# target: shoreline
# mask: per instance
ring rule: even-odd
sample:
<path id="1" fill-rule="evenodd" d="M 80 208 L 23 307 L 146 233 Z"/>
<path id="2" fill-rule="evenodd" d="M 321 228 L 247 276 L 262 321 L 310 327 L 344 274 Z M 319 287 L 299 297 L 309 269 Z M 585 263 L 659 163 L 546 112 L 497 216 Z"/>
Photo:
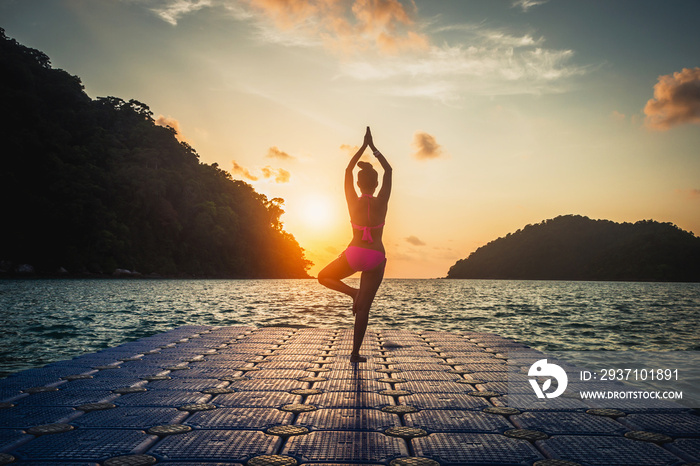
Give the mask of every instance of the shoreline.
<path id="1" fill-rule="evenodd" d="M 129 280 L 235 280 L 239 281 L 248 280 L 317 280 L 315 276 L 301 277 L 257 277 L 216 275 L 212 276 L 176 275 L 146 274 L 137 273 L 125 274 L 74 273 L 38 273 L 0 272 L 0 282 L 7 280 L 58 280 L 62 279 Z M 468 278 L 434 277 L 417 278 L 413 277 L 387 277 L 383 280 L 414 280 L 437 281 L 484 281 L 505 282 L 539 282 L 546 283 L 550 282 L 571 283 L 630 283 L 689 284 L 700 283 L 700 281 L 694 280 L 681 281 L 677 280 L 668 281 L 664 280 L 594 279 L 548 278 Z M 346 277 L 359 279 L 359 276 Z"/>

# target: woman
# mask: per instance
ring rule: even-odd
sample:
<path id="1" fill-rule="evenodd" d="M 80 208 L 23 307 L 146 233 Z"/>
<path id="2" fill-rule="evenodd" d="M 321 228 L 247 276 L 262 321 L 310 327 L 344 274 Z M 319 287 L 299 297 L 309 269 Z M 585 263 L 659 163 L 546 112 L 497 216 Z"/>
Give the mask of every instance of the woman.
<path id="1" fill-rule="evenodd" d="M 350 296 L 353 300 L 353 311 L 355 319 L 353 348 L 350 359 L 354 363 L 367 361 L 359 353 L 367 326 L 369 310 L 378 289 L 383 279 L 386 262 L 384 246 L 382 242 L 383 229 L 390 195 L 392 179 L 392 169 L 384 156 L 375 148 L 369 126 L 367 128 L 363 145 L 352 158 L 346 168 L 344 186 L 354 236 L 347 249 L 334 261 L 319 272 L 318 279 L 322 285 Z M 378 174 L 368 162 L 358 162 L 367 147 L 371 149 L 384 170 L 382 185 L 377 196 L 372 197 L 378 185 Z M 361 272 L 360 289 L 351 287 L 340 281 L 358 271 Z M 356 164 L 360 167 L 357 184 L 362 194 L 358 197 L 354 187 L 353 171 Z"/>

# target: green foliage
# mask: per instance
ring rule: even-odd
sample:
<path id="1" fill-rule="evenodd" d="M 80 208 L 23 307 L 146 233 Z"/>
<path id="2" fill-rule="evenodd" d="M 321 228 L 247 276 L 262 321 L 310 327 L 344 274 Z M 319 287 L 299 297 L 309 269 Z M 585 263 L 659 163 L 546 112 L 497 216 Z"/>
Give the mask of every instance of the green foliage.
<path id="1" fill-rule="evenodd" d="M 309 264 L 295 238 L 281 229 L 282 199 L 269 200 L 246 183 L 234 180 L 215 164 L 200 164 L 198 155 L 190 145 L 178 142 L 173 129 L 157 126 L 147 105 L 135 100 L 126 101 L 115 97 L 89 99 L 79 79 L 51 66 L 48 56 L 7 38 L 0 28 L 0 97 L 5 115 L 0 135 L 4 144 L 0 174 L 0 195 L 3 203 L 0 260 L 33 265 L 40 272 L 53 272 L 62 266 L 72 272 L 112 273 L 115 267 L 165 275 L 200 276 L 306 278 Z"/>
<path id="2" fill-rule="evenodd" d="M 467 258 L 459 261 L 449 270 L 448 278 L 570 280 L 672 281 L 700 281 L 700 238 L 669 223 L 661 223 L 649 220 L 620 224 L 604 220 L 592 220 L 583 216 L 568 215 L 551 219 L 535 225 L 528 225 L 523 229 L 493 241 L 475 251 Z"/>

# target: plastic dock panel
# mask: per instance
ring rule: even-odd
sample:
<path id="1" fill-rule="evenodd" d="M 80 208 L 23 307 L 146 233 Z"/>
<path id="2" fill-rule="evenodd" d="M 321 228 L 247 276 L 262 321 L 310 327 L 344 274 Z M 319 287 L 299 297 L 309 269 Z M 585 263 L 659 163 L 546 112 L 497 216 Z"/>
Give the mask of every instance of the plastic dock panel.
<path id="1" fill-rule="evenodd" d="M 349 462 L 373 462 L 388 463 L 391 459 L 402 456 L 409 456 L 404 440 L 394 437 L 390 437 L 378 432 L 334 431 L 316 431 L 308 434 L 289 438 L 281 454 L 292 456 L 310 462 L 324 462 L 328 463 Z"/>
<path id="2" fill-rule="evenodd" d="M 258 430 L 262 431 L 276 425 L 290 425 L 293 419 L 293 414 L 288 412 L 284 412 L 274 408 L 253 408 L 248 407 L 244 408 L 220 408 L 213 410 L 194 413 L 183 423 L 197 429 L 219 429 L 242 430 Z"/>
<path id="3" fill-rule="evenodd" d="M 519 415 L 511 417 L 511 420 L 516 427 L 523 429 L 536 430 L 544 432 L 550 435 L 612 435 L 621 436 L 630 429 L 613 419 L 606 417 L 592 415 L 587 413 L 577 412 L 526 412 Z"/>
<path id="4" fill-rule="evenodd" d="M 472 385 L 461 383 L 457 383 L 453 381 L 441 381 L 429 380 L 427 381 L 408 381 L 405 383 L 400 384 L 400 389 L 409 391 L 416 394 L 423 393 L 423 394 L 438 393 L 466 394 L 477 389 Z"/>
<path id="5" fill-rule="evenodd" d="M 508 438 L 502 435 L 486 434 L 455 433 L 451 434 L 443 433 L 436 433 L 425 437 L 416 438 L 411 440 L 414 450 L 418 456 L 426 457 L 439 461 L 441 465 L 497 465 L 501 466 L 512 465 L 530 465 L 534 461 L 545 458 L 528 441 Z"/>
<path id="6" fill-rule="evenodd" d="M 596 436 L 555 436 L 550 439 L 538 441 L 537 445 L 547 454 L 553 458 L 563 459 L 587 465 L 603 466 L 634 465 L 642 466 L 675 465 L 683 464 L 678 457 L 661 447 L 652 443 L 638 441 L 622 437 Z"/>
<path id="7" fill-rule="evenodd" d="M 167 437 L 162 440 L 148 452 L 157 458 L 164 460 L 209 461 L 234 461 L 245 462 L 255 456 L 273 454 L 281 443 L 281 438 L 265 434 L 258 431 L 214 430 L 201 430 Z"/>
<path id="8" fill-rule="evenodd" d="M 627 416 L 619 418 L 618 421 L 633 430 L 655 432 L 664 434 L 673 437 L 700 437 L 700 416 L 695 414 L 685 413 L 650 413 L 648 414 L 631 414 Z"/>
<path id="9" fill-rule="evenodd" d="M 119 396 L 107 390 L 72 390 L 67 389 L 49 392 L 34 393 L 20 399 L 14 403 L 18 406 L 63 406 L 74 407 L 84 404 L 110 400 Z"/>
<path id="10" fill-rule="evenodd" d="M 125 394 L 115 399 L 113 403 L 119 406 L 142 406 L 146 407 L 151 406 L 177 407 L 188 404 L 209 402 L 211 395 L 206 395 L 198 391 L 194 392 L 179 390 L 149 390 L 145 392 Z"/>
<path id="11" fill-rule="evenodd" d="M 297 418 L 295 425 L 303 426 L 311 430 L 363 431 L 377 431 L 382 432 L 391 427 L 397 427 L 401 425 L 400 420 L 398 415 L 384 412 L 374 409 L 340 408 L 330 409 L 320 409 L 310 412 L 300 413 Z"/>
<path id="12" fill-rule="evenodd" d="M 26 429 L 34 426 L 64 422 L 77 413 L 74 409 L 67 407 L 28 406 L 20 410 L 10 409 L 0 410 L 0 428 L 5 429 L 10 428 L 17 429 Z"/>
<path id="13" fill-rule="evenodd" d="M 460 375 L 450 373 L 446 371 L 415 371 L 410 368 L 404 369 L 395 376 L 408 381 L 434 381 L 453 382 L 462 378 Z"/>
<path id="14" fill-rule="evenodd" d="M 685 438 L 681 439 L 678 439 L 670 443 L 664 445 L 664 447 L 678 456 L 689 462 L 700 462 L 700 439 L 696 438 Z"/>
<path id="15" fill-rule="evenodd" d="M 483 398 L 462 394 L 437 393 L 433 394 L 414 394 L 403 397 L 399 397 L 400 404 L 404 404 L 415 407 L 419 409 L 453 409 L 476 410 L 481 410 L 492 405 Z"/>
<path id="16" fill-rule="evenodd" d="M 58 386 L 59 389 L 80 390 L 103 390 L 110 391 L 119 388 L 140 385 L 145 382 L 139 377 L 107 377 L 93 376 L 89 379 L 84 379 L 72 380 L 64 384 Z"/>
<path id="17" fill-rule="evenodd" d="M 266 391 L 243 391 L 235 393 L 225 394 L 216 396 L 212 402 L 216 405 L 222 407 L 263 407 L 278 408 L 282 406 L 301 402 L 301 396 L 294 395 L 286 392 Z"/>
<path id="18" fill-rule="evenodd" d="M 345 392 L 328 392 L 316 395 L 312 395 L 308 396 L 306 402 L 320 408 L 374 408 L 381 409 L 382 407 L 394 404 L 391 397 L 384 396 L 378 393 L 363 391 L 347 391 Z"/>
<path id="19" fill-rule="evenodd" d="M 453 410 L 423 410 L 419 412 L 404 415 L 404 421 L 407 426 L 421 428 L 429 432 L 460 432 L 483 433 L 496 433 L 501 434 L 507 430 L 514 428 L 513 424 L 507 421 L 504 416 L 477 411 Z"/>
<path id="20" fill-rule="evenodd" d="M 32 439 L 33 437 L 27 434 L 23 430 L 15 429 L 0 429 L 0 451 L 5 451 Z"/>
<path id="21" fill-rule="evenodd" d="M 248 379 L 231 382 L 227 387 L 236 391 L 277 391 L 288 392 L 295 389 L 299 389 L 308 388 L 309 383 L 291 379 Z"/>
<path id="22" fill-rule="evenodd" d="M 156 436 L 147 435 L 143 431 L 135 430 L 93 429 L 77 429 L 68 432 L 38 437 L 18 448 L 14 456 L 26 460 L 83 460 L 102 461 L 115 456 L 142 453 L 157 440 Z"/>
<path id="23" fill-rule="evenodd" d="M 492 399 L 495 406 L 506 406 L 513 407 L 522 411 L 585 411 L 593 406 L 576 399 L 562 397 L 549 399 L 538 399 L 530 394 L 526 396 L 515 395 L 505 395 Z"/>
<path id="24" fill-rule="evenodd" d="M 207 379 L 196 379 L 185 378 L 181 379 L 177 379 L 153 381 L 148 384 L 147 386 L 149 390 L 173 390 L 200 391 L 208 388 L 221 387 L 227 386 L 227 384 L 218 379 L 209 378 Z"/>
<path id="25" fill-rule="evenodd" d="M 161 407 L 118 407 L 113 409 L 101 410 L 89 412 L 70 421 L 71 424 L 77 427 L 94 428 L 140 429 L 145 430 L 153 426 L 179 423 L 187 417 L 186 413 L 175 408 Z"/>
<path id="26" fill-rule="evenodd" d="M 367 363 L 349 364 L 353 329 L 317 329 L 187 326 L 94 353 L 13 374 L 0 382 L 0 463 L 62 466 L 124 464 L 216 465 L 307 464 L 316 466 L 383 465 L 512 465 L 555 464 L 560 461 L 599 466 L 660 464 L 675 465 L 700 461 L 700 415 L 671 403 L 649 403 L 643 407 L 622 401 L 612 406 L 601 406 L 564 396 L 539 402 L 528 390 L 527 367 L 547 355 L 497 335 L 471 332 L 416 332 L 389 329 L 367 333 L 362 352 L 371 357 Z"/>

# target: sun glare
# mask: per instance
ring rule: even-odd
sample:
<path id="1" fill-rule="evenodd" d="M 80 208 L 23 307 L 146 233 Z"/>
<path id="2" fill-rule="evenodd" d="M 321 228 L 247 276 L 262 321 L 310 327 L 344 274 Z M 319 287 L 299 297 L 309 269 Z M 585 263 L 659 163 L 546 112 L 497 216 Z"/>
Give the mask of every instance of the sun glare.
<path id="1" fill-rule="evenodd" d="M 304 222 L 308 227 L 317 228 L 328 228 L 332 223 L 335 215 L 331 204 L 328 200 L 321 196 L 314 196 L 306 199 L 303 206 L 303 218 Z"/>

